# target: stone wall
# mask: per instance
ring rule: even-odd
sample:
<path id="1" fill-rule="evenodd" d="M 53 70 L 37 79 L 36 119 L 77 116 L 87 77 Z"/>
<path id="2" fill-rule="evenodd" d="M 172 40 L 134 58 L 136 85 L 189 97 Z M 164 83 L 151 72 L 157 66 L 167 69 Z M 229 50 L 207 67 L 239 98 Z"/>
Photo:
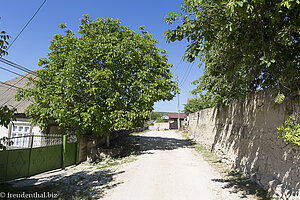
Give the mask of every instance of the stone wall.
<path id="1" fill-rule="evenodd" d="M 285 102 L 279 105 L 275 105 L 274 100 L 275 98 L 274 91 L 268 90 L 253 93 L 243 100 L 233 102 L 228 106 L 217 108 L 209 108 L 189 115 L 189 136 L 193 138 L 200 143 L 220 156 L 222 160 L 234 164 L 232 165 L 248 176 L 272 194 L 283 199 L 300 199 L 300 149 L 294 148 L 284 143 L 282 139 L 278 139 L 277 128 L 286 120 L 288 116 L 287 112 L 291 110 L 299 114 L 299 107 L 288 98 Z"/>
<path id="2" fill-rule="evenodd" d="M 106 150 L 102 148 L 106 145 L 106 136 L 85 135 L 80 138 L 79 163 L 87 160 L 90 162 L 92 162 L 98 159 L 101 159 L 101 153 Z M 110 134 L 109 139 L 111 141 L 117 139 L 121 137 L 126 136 L 133 132 L 139 132 L 143 131 L 147 129 L 147 127 L 142 127 L 144 128 L 138 128 L 131 130 L 122 130 L 114 131 Z"/>
<path id="3" fill-rule="evenodd" d="M 154 131 L 160 131 L 169 130 L 169 123 L 167 122 L 163 123 L 154 123 L 154 124 L 153 126 L 149 126 L 149 130 Z"/>

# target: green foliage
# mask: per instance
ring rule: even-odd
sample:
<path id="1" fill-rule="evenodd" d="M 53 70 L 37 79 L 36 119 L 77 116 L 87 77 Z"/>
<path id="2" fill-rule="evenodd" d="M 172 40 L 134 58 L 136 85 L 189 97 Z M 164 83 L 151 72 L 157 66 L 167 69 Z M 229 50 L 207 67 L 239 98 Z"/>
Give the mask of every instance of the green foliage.
<path id="1" fill-rule="evenodd" d="M 163 123 L 164 121 L 164 120 L 160 118 L 162 117 L 157 117 L 156 119 L 156 123 Z"/>
<path id="2" fill-rule="evenodd" d="M 275 99 L 275 103 L 280 104 L 284 101 L 285 97 L 285 95 L 280 93 L 279 93 Z"/>
<path id="3" fill-rule="evenodd" d="M 189 61 L 193 61 L 198 56 L 205 64 L 204 75 L 198 80 L 194 82 L 198 87 L 192 92 L 195 94 L 203 94 L 207 91 L 215 95 L 214 100 L 216 104 L 228 104 L 231 100 L 240 98 L 252 91 L 272 87 L 276 87 L 285 94 L 299 89 L 299 78 L 300 74 L 299 55 L 300 50 L 299 39 L 300 32 L 299 19 L 299 0 L 285 0 L 263 1 L 257 0 L 249 1 L 239 0 L 235 1 L 227 0 L 206 0 L 200 1 L 188 0 L 184 0 L 182 6 L 182 12 L 178 14 L 171 13 L 164 18 L 168 25 L 178 21 L 180 25 L 171 30 L 165 31 L 165 36 L 169 42 L 186 39 L 189 43 L 184 57 Z"/>
<path id="4" fill-rule="evenodd" d="M 145 120 L 149 119 L 149 114 L 153 109 L 154 102 L 161 100 L 171 100 L 178 91 L 176 83 L 170 80 L 172 76 L 170 69 L 171 65 L 167 63 L 167 51 L 160 51 L 156 46 L 157 41 L 147 32 L 143 30 L 139 34 L 120 24 L 119 20 L 100 18 L 93 22 L 88 15 L 84 15 L 80 22 L 78 37 L 70 30 L 66 29 L 66 25 L 60 25 L 65 31 L 65 35 L 59 34 L 55 35 L 51 41 L 50 52 L 47 58 L 40 59 L 40 66 L 44 66 L 42 70 L 37 71 L 39 79 L 30 81 L 34 89 L 20 90 L 17 96 L 19 100 L 23 98 L 32 98 L 35 103 L 26 109 L 26 113 L 34 124 L 39 124 L 43 129 L 47 126 L 50 120 L 54 120 L 60 128 L 69 133 L 107 135 L 113 129 L 142 127 Z"/>
<path id="5" fill-rule="evenodd" d="M 290 144 L 295 147 L 300 147 L 300 125 L 299 121 L 297 121 L 295 116 L 294 115 L 290 115 L 292 116 L 289 116 L 288 120 L 285 121 L 283 125 L 278 128 L 279 134 L 279 138 L 284 138 L 284 141 L 289 144 Z"/>
<path id="6" fill-rule="evenodd" d="M 6 105 L 1 107 L 0 108 L 0 125 L 2 126 L 6 126 L 4 127 L 8 128 L 9 123 L 16 118 L 14 116 L 15 109 L 9 109 Z"/>
<path id="7" fill-rule="evenodd" d="M 164 115 L 168 115 L 168 112 L 151 112 L 151 113 L 150 117 L 151 115 L 150 120 L 155 120 L 159 117 L 162 117 Z"/>
<path id="8" fill-rule="evenodd" d="M 6 48 L 7 49 L 9 44 L 7 40 L 11 37 L 5 33 L 7 32 L 3 31 L 0 31 L 0 57 L 4 55 L 8 55 L 7 54 Z"/>
<path id="9" fill-rule="evenodd" d="M 150 116 L 150 120 L 154 120 L 158 118 L 158 117 L 162 117 L 161 116 L 158 112 L 152 112 Z"/>
<path id="10" fill-rule="evenodd" d="M 212 95 L 207 94 L 205 95 L 201 95 L 201 97 L 199 98 L 193 99 L 188 102 L 188 104 L 185 104 L 184 109 L 184 113 L 188 114 L 196 112 L 204 109 L 209 108 L 214 106 L 213 102 Z"/>

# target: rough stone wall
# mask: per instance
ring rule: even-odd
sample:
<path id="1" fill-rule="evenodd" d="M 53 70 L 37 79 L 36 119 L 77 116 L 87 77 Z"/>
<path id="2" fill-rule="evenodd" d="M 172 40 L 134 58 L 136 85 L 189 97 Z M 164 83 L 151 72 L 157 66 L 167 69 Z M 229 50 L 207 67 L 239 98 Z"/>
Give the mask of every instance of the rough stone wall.
<path id="1" fill-rule="evenodd" d="M 106 136 L 105 136 L 86 135 L 81 137 L 80 142 L 79 160 L 80 162 L 88 160 L 89 162 L 93 162 L 101 157 L 101 153 L 106 150 L 102 148 L 102 147 L 106 145 Z M 143 131 L 147 129 L 147 127 L 142 127 L 144 128 L 138 128 L 131 130 L 120 130 L 114 131 L 110 134 L 109 139 L 111 141 L 130 134 L 130 133 L 135 132 L 139 132 Z"/>
<path id="2" fill-rule="evenodd" d="M 300 149 L 294 148 L 284 143 L 282 139 L 278 139 L 277 128 L 287 119 L 289 110 L 299 113 L 299 106 L 288 99 L 282 104 L 275 106 L 274 100 L 275 98 L 274 91 L 268 90 L 253 93 L 243 100 L 233 102 L 228 106 L 206 109 L 189 115 L 190 120 L 189 125 L 189 135 L 197 141 L 220 156 L 225 160 L 244 173 L 272 194 L 283 199 L 300 199 Z"/>

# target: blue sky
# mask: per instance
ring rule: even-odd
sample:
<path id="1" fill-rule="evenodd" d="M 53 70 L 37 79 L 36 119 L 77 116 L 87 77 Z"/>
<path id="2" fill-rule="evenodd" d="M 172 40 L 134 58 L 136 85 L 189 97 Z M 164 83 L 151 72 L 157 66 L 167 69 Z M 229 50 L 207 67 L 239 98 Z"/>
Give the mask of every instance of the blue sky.
<path id="1" fill-rule="evenodd" d="M 163 17 L 170 12 L 180 12 L 180 8 L 182 1 L 166 0 L 154 0 L 150 1 L 132 0 L 116 0 L 112 1 L 98 0 L 65 0 L 61 1 L 57 0 L 47 0 L 39 12 L 24 31 L 10 48 L 8 54 L 5 58 L 33 70 L 39 69 L 37 63 L 40 58 L 46 57 L 50 42 L 54 34 L 61 33 L 61 31 L 58 27 L 59 24 L 64 23 L 76 33 L 78 29 L 79 21 L 83 14 L 89 14 L 94 21 L 97 18 L 119 18 L 122 24 L 134 30 L 138 31 L 138 27 L 142 25 L 146 26 L 146 30 L 154 36 L 159 42 L 157 45 L 160 50 L 166 49 L 168 53 L 169 63 L 175 65 L 171 70 L 174 75 L 174 81 L 176 73 L 178 75 L 181 92 L 180 97 L 180 108 L 182 109 L 188 98 L 193 97 L 189 92 L 196 87 L 190 83 L 195 80 L 203 74 L 203 67 L 198 68 L 199 60 L 192 63 L 186 63 L 180 60 L 186 48 L 187 42 L 166 43 L 163 34 L 170 27 L 164 22 Z M 0 14 L 1 19 L 0 24 L 0 30 L 5 30 L 11 37 L 10 42 L 12 41 L 40 6 L 44 0 L 10 0 L 10 1 L 1 1 Z M 157 102 L 154 107 L 154 111 L 177 112 L 178 105 L 177 97 L 171 101 Z M 8 72 L 0 70 L 0 81 L 6 81 L 17 76 Z M 10 69 L 22 74 L 24 73 L 1 63 L 0 66 Z"/>

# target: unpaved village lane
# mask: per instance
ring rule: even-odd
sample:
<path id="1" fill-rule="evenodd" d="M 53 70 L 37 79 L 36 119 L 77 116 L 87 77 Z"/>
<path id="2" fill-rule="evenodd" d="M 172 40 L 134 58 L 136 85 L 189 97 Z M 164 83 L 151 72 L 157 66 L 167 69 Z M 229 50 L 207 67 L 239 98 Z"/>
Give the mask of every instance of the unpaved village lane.
<path id="1" fill-rule="evenodd" d="M 118 175 L 114 177 L 112 184 L 117 185 L 112 189 L 108 190 L 102 199 L 109 200 L 196 200 L 201 199 L 205 200 L 214 199 L 219 200 L 226 199 L 230 200 L 235 199 L 254 199 L 250 197 L 232 192 L 230 188 L 224 188 L 225 184 L 217 180 L 223 179 L 219 173 L 214 169 L 190 146 L 188 141 L 183 138 L 178 132 L 172 131 L 150 131 L 137 136 L 136 140 L 140 143 L 140 149 L 142 153 L 134 162 L 123 164 L 118 169 Z"/>

